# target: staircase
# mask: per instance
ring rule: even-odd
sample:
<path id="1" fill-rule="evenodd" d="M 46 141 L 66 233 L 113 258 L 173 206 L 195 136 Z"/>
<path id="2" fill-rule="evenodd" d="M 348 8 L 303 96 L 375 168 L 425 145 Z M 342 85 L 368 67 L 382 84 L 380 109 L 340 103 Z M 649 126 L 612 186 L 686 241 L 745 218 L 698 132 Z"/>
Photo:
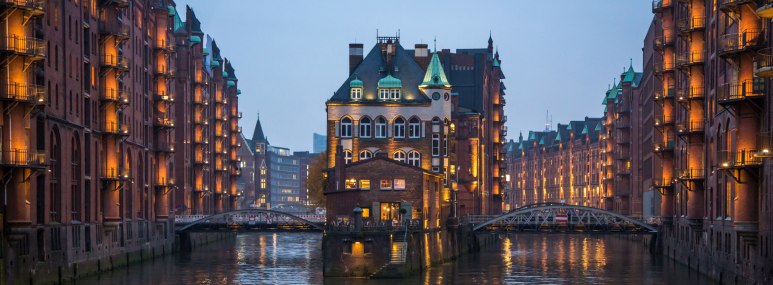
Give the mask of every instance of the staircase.
<path id="1" fill-rule="evenodd" d="M 404 264 L 406 261 L 407 246 L 407 242 L 403 241 L 396 241 L 396 238 L 392 243 L 391 250 L 391 254 L 390 263 L 393 264 Z"/>

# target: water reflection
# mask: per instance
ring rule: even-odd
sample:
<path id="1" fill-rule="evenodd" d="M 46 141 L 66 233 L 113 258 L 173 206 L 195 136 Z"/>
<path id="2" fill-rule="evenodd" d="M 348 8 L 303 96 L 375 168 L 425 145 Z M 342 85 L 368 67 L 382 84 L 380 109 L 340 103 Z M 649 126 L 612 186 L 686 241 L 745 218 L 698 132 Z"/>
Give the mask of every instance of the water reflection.
<path id="1" fill-rule="evenodd" d="M 150 284 L 154 285 L 185 284 L 389 284 L 598 284 L 711 284 L 706 278 L 662 258 L 651 256 L 646 248 L 638 244 L 614 236 L 563 235 L 551 234 L 547 235 L 531 234 L 502 235 L 498 246 L 491 247 L 478 254 L 464 256 L 456 261 L 428 269 L 425 273 L 406 280 L 322 279 L 321 246 L 321 233 L 253 233 L 238 235 L 235 239 L 197 249 L 193 253 L 161 258 L 78 281 L 77 284 Z"/>

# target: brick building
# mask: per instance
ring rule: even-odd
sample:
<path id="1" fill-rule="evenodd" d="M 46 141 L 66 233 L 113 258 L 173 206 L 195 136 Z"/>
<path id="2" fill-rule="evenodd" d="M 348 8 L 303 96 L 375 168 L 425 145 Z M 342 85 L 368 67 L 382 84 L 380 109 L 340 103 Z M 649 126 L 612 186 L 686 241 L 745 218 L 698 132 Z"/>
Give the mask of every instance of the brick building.
<path id="1" fill-rule="evenodd" d="M 203 53 L 193 54 L 189 50 L 202 49 L 201 34 L 198 43 L 191 42 L 194 36 L 179 33 L 199 26 L 189 9 L 189 25 L 180 25 L 174 2 L 166 0 L 142 1 L 98 1 L 94 0 L 66 1 L 15 0 L 0 2 L 5 29 L 1 32 L 0 53 L 4 77 L 0 82 L 0 102 L 4 111 L 0 124 L 2 132 L 0 167 L 5 187 L 4 193 L 2 261 L 5 265 L 1 283 L 30 283 L 29 268 L 35 268 L 35 282 L 56 281 L 45 278 L 69 278 L 75 274 L 92 271 L 98 259 L 105 263 L 114 256 L 134 258 L 142 250 L 170 251 L 172 240 L 174 204 L 192 204 L 183 200 L 191 197 L 174 195 L 188 191 L 188 179 L 181 176 L 185 163 L 180 159 L 188 148 L 188 141 L 177 139 L 189 134 L 188 105 L 194 98 L 190 86 L 180 83 L 191 71 L 183 62 L 204 57 Z M 233 115 L 237 107 L 235 85 L 221 91 L 229 103 L 222 105 Z M 229 181 L 236 178 L 230 170 L 220 175 L 222 183 L 212 188 L 228 193 Z M 238 131 L 238 117 L 227 116 L 227 131 Z M 225 197 L 222 209 L 233 206 L 235 196 Z M 201 117 L 215 123 L 215 116 L 204 113 Z M 216 78 L 211 86 L 228 86 Z M 232 149 L 226 148 L 225 154 L 237 159 Z M 239 165 L 228 162 L 235 170 Z"/>

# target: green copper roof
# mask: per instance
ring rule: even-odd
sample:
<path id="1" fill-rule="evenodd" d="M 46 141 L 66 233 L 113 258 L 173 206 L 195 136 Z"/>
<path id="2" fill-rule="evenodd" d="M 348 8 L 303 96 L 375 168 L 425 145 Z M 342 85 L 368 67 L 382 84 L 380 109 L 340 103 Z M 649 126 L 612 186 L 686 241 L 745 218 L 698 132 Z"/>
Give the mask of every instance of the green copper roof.
<path id="1" fill-rule="evenodd" d="M 228 80 L 227 83 L 227 87 L 234 87 L 236 85 L 235 82 L 236 81 Z"/>
<path id="2" fill-rule="evenodd" d="M 494 58 L 493 61 L 493 67 L 500 67 L 500 63 L 498 59 L 496 58 Z"/>
<path id="3" fill-rule="evenodd" d="M 554 141 L 561 141 L 561 135 L 560 131 L 559 131 L 556 136 Z"/>
<path id="4" fill-rule="evenodd" d="M 181 31 L 185 29 L 185 24 L 181 19 L 178 13 L 175 12 L 174 17 L 174 32 L 176 32 Z"/>
<path id="5" fill-rule="evenodd" d="M 229 76 L 228 72 L 227 71 L 223 71 L 223 77 L 226 78 Z"/>
<path id="6" fill-rule="evenodd" d="M 540 138 L 539 145 L 544 145 L 545 144 L 544 140 L 544 136 Z"/>
<path id="7" fill-rule="evenodd" d="M 588 134 L 588 125 L 586 124 L 583 129 L 581 133 L 581 134 L 586 135 Z"/>
<path id="8" fill-rule="evenodd" d="M 529 131 L 529 133 L 528 140 L 532 140 L 536 139 L 536 135 L 533 131 Z"/>
<path id="9" fill-rule="evenodd" d="M 401 88 L 402 84 L 401 80 L 390 75 L 387 75 L 387 76 L 383 78 L 378 81 L 377 86 L 379 88 Z"/>
<path id="10" fill-rule="evenodd" d="M 214 60 L 211 62 L 211 66 L 214 67 L 218 67 L 220 66 L 220 62 L 218 60 Z"/>
<path id="11" fill-rule="evenodd" d="M 635 79 L 635 72 L 632 66 L 631 64 L 623 76 L 623 82 L 633 83 Z"/>
<path id="12" fill-rule="evenodd" d="M 175 16 L 176 14 L 176 9 L 172 6 L 170 5 L 167 7 L 169 16 Z"/>
<path id="13" fill-rule="evenodd" d="M 210 50 L 208 48 L 204 48 L 203 50 L 203 54 L 205 55 L 209 55 L 210 54 Z"/>
<path id="14" fill-rule="evenodd" d="M 602 129 L 602 125 L 600 121 L 596 126 L 595 129 L 595 131 L 601 131 Z"/>
<path id="15" fill-rule="evenodd" d="M 193 45 L 198 44 L 202 42 L 201 37 L 197 36 L 193 35 L 195 36 L 191 36 L 190 39 L 191 45 Z"/>
<path id="16" fill-rule="evenodd" d="M 429 64 L 422 83 L 421 82 L 420 87 L 451 87 L 448 81 L 441 64 L 438 56 L 436 51 L 433 55 Z"/>
<path id="17" fill-rule="evenodd" d="M 237 95 L 241 95 L 242 93 L 243 92 L 239 89 L 237 89 L 236 93 Z"/>
<path id="18" fill-rule="evenodd" d="M 350 88 L 362 88 L 363 86 L 363 81 L 359 80 L 355 75 L 355 77 L 354 79 L 350 81 Z"/>

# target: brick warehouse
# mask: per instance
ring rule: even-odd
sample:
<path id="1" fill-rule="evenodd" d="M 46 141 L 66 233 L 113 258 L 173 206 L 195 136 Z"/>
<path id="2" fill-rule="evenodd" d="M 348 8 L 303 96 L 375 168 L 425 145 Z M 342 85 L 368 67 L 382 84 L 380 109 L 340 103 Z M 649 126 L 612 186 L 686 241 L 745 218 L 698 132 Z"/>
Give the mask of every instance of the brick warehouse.
<path id="1" fill-rule="evenodd" d="M 0 2 L 5 27 L 0 47 L 5 77 L 0 85 L 0 102 L 3 106 L 0 166 L 4 183 L 3 229 L 5 233 L 2 246 L 3 280 L 11 284 L 52 281 L 110 267 L 135 258 L 169 250 L 173 241 L 172 216 L 177 213 L 208 213 L 234 208 L 238 197 L 235 181 L 240 173 L 237 152 L 239 134 L 236 78 L 230 62 L 222 59 L 214 41 L 206 42 L 193 12 L 187 8 L 187 22 L 181 22 L 173 1 L 84 0 L 76 1 L 5 0 Z M 192 172 L 187 167 L 197 161 L 212 161 L 214 170 L 205 165 Z M 196 138 L 204 138 L 212 142 L 199 146 L 191 143 Z M 203 122 L 203 126 L 191 127 L 193 121 Z"/>

